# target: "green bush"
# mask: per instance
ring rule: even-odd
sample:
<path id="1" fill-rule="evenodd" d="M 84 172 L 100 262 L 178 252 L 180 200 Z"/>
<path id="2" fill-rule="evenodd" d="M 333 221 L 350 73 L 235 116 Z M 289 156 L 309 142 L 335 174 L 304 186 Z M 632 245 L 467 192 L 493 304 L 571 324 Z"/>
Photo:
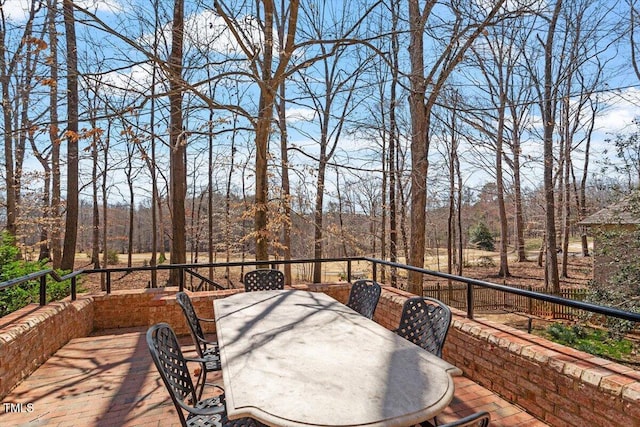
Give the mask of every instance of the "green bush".
<path id="1" fill-rule="evenodd" d="M 475 227 L 471 228 L 470 233 L 470 242 L 475 245 L 480 249 L 490 251 L 495 251 L 495 243 L 494 238 L 492 234 L 487 225 L 483 222 L 479 222 Z"/>
<path id="2" fill-rule="evenodd" d="M 596 329 L 590 329 L 578 324 L 570 327 L 564 325 L 560 323 L 555 323 L 547 328 L 544 335 L 552 341 L 598 356 L 611 358 L 617 360 L 623 359 L 634 351 L 634 347 L 632 342 L 626 339 L 622 339 L 612 338 L 607 332 Z"/>
<path id="3" fill-rule="evenodd" d="M 47 269 L 46 261 L 30 262 L 21 260 L 19 250 L 15 245 L 13 237 L 9 234 L 5 232 L 0 234 L 0 282 L 6 281 Z M 39 280 L 34 280 L 0 290 L 0 317 L 4 316 L 25 306 L 31 303 L 39 302 Z M 47 301 L 58 300 L 70 295 L 70 281 L 58 282 L 47 276 Z"/>
<path id="4" fill-rule="evenodd" d="M 108 250 L 107 253 L 107 264 L 110 265 L 115 265 L 119 263 L 119 255 L 117 251 L 115 250 Z"/>

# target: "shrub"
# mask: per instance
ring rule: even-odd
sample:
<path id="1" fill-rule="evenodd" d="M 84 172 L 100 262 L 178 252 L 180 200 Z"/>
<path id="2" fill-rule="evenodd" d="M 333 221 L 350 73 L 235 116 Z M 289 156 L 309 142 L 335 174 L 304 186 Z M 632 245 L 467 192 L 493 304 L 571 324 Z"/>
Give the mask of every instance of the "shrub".
<path id="1" fill-rule="evenodd" d="M 487 225 L 483 222 L 479 222 L 475 227 L 471 228 L 470 233 L 470 242 L 475 245 L 480 249 L 491 251 L 495 251 L 495 243 L 494 238 L 492 234 Z"/>
<path id="2" fill-rule="evenodd" d="M 610 337 L 608 333 L 597 329 L 592 329 L 586 328 L 578 324 L 570 327 L 564 325 L 560 323 L 555 323 L 547 328 L 544 335 L 548 338 L 553 341 L 594 355 L 611 358 L 615 360 L 623 359 L 627 356 L 631 355 L 634 350 L 632 342 L 626 339 L 617 339 Z"/>
<path id="3" fill-rule="evenodd" d="M 46 269 L 46 261 L 30 262 L 19 259 L 19 250 L 15 245 L 13 237 L 9 234 L 5 232 L 0 234 L 0 282 L 6 281 L 17 278 Z M 4 316 L 25 306 L 31 303 L 39 301 L 39 281 L 35 280 L 6 288 L 0 291 L 0 317 Z M 70 285 L 69 281 L 58 282 L 48 277 L 47 280 L 47 301 L 58 300 L 70 295 Z"/>
<path id="4" fill-rule="evenodd" d="M 107 264 L 110 265 L 115 265 L 119 263 L 119 255 L 117 251 L 115 250 L 108 250 L 107 253 Z"/>

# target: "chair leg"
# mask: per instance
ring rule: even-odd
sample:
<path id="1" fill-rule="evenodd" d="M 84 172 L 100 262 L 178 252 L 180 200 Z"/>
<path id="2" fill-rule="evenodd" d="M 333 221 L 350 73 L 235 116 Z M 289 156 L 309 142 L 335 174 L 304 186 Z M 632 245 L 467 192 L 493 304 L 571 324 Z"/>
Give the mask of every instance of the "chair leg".
<path id="1" fill-rule="evenodd" d="M 206 377 L 207 373 L 205 368 L 204 367 L 200 367 L 200 372 L 198 373 L 198 377 L 195 384 L 195 388 L 197 395 L 197 399 L 200 400 L 202 399 L 203 390 L 206 383 Z"/>

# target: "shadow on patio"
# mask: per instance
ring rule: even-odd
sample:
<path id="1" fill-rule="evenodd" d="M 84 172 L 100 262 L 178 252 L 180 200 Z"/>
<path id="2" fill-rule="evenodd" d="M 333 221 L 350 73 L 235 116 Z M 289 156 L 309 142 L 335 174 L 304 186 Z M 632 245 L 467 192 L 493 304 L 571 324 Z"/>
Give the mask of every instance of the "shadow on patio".
<path id="1" fill-rule="evenodd" d="M 178 426 L 179 422 L 172 403 L 152 363 L 146 344 L 144 334 L 147 328 L 128 328 L 116 330 L 105 330 L 89 337 L 73 339 L 3 399 L 3 403 L 21 403 L 24 412 L 4 412 L 0 417 L 0 424 L 15 426 Z M 454 419 L 481 409 L 491 412 L 493 426 L 546 426 L 523 410 L 464 377 L 455 377 L 456 390 L 454 399 L 445 413 L 438 417 L 439 421 Z M 185 349 L 193 349 L 190 337 L 182 337 L 181 342 Z M 221 380 L 219 376 L 210 376 L 209 381 Z M 32 412 L 27 411 L 27 403 L 32 403 Z"/>

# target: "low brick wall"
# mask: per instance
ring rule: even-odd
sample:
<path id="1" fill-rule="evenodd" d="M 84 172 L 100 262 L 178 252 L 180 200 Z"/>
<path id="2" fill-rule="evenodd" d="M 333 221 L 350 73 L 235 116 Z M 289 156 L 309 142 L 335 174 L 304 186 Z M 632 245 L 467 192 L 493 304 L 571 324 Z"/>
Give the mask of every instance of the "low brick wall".
<path id="1" fill-rule="evenodd" d="M 0 319 L 0 398 L 4 397 L 17 384 L 30 375 L 33 371 L 70 340 L 74 338 L 87 336 L 93 330 L 94 322 L 93 299 L 89 297 L 84 297 L 72 302 L 68 299 L 41 307 L 36 304 L 32 304 Z"/>
<path id="2" fill-rule="evenodd" d="M 131 290 L 115 291 L 110 294 L 102 294 L 94 297 L 94 304 L 95 316 L 94 327 L 96 330 L 116 328 L 121 328 L 141 326 L 149 326 L 150 312 L 151 308 L 155 305 L 155 301 L 168 293 L 176 293 L 178 288 L 156 288 L 152 289 Z"/>
<path id="3" fill-rule="evenodd" d="M 527 410 L 531 414 L 553 426 L 640 426 L 640 371 L 575 350 L 500 324 L 480 319 L 468 320 L 462 311 L 452 309 L 454 317 L 443 351 L 443 358 L 462 369 L 465 376 Z M 398 326 L 402 304 L 411 294 L 392 288 L 384 288 L 373 319 L 390 330 Z"/>
<path id="4" fill-rule="evenodd" d="M 176 287 L 170 293 L 152 301 L 149 310 L 148 326 L 161 322 L 167 322 L 178 335 L 190 334 L 187 323 L 181 308 L 178 304 L 175 295 L 178 292 Z M 235 288 L 234 290 L 202 292 L 189 294 L 194 309 L 199 317 L 209 319 L 214 319 L 213 306 L 213 300 L 223 298 L 243 291 Z M 205 333 L 215 333 L 215 323 L 204 321 L 201 325 Z"/>
<path id="5" fill-rule="evenodd" d="M 179 289 L 175 287 L 162 288 L 119 291 L 115 291 L 110 294 L 91 295 L 93 315 L 90 331 L 107 329 L 149 326 L 159 322 L 168 322 L 179 336 L 190 333 L 181 310 L 175 299 L 175 295 Z M 226 297 L 242 291 L 240 288 L 231 290 L 202 292 L 190 294 L 192 302 L 196 311 L 201 318 L 214 318 L 212 300 Z M 292 288 L 319 292 L 323 292 L 344 303 L 347 301 L 350 287 L 346 282 L 338 284 L 320 284 L 296 285 Z M 34 305 L 13 314 L 32 312 L 44 310 L 56 306 L 52 303 L 44 308 Z M 207 322 L 203 324 L 206 333 L 215 332 L 215 324 Z M 6 323 L 12 322 L 8 316 L 2 319 Z"/>

